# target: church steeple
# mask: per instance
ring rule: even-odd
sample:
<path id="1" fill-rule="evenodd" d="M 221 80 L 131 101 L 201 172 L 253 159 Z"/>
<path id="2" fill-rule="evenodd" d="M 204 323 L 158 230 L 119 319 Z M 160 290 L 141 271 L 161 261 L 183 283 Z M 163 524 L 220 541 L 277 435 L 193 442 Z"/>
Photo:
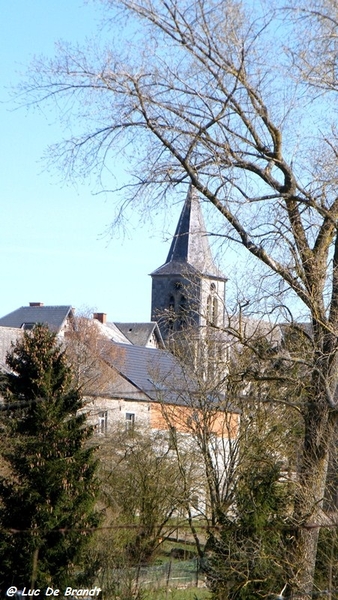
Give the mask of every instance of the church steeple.
<path id="1" fill-rule="evenodd" d="M 173 238 L 166 262 L 164 266 L 173 263 L 181 263 L 186 266 L 188 265 L 192 267 L 202 274 L 206 274 L 218 277 L 220 273 L 214 262 L 209 244 L 199 199 L 196 190 L 190 185 L 186 200 L 181 213 L 174 237 Z"/>
<path id="2" fill-rule="evenodd" d="M 216 266 L 212 256 L 198 195 L 195 189 L 190 185 L 188 192 L 169 251 L 166 262 L 151 274 L 152 278 L 152 320 L 158 321 L 163 338 L 167 340 L 173 330 L 181 330 L 188 325 L 198 331 L 210 321 L 215 325 L 222 326 L 223 322 L 225 286 L 226 279 Z"/>

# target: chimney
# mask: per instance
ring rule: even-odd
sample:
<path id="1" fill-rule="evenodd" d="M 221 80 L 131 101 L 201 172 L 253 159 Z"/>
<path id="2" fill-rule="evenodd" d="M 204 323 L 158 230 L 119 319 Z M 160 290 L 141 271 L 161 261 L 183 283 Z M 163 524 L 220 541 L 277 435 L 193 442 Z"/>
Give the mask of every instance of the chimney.
<path id="1" fill-rule="evenodd" d="M 44 303 L 42 302 L 30 302 L 29 305 L 31 307 L 40 307 L 44 306 Z"/>
<path id="2" fill-rule="evenodd" d="M 105 313 L 94 313 L 93 316 L 93 318 L 99 321 L 100 323 L 105 324 L 107 319 L 107 314 Z"/>

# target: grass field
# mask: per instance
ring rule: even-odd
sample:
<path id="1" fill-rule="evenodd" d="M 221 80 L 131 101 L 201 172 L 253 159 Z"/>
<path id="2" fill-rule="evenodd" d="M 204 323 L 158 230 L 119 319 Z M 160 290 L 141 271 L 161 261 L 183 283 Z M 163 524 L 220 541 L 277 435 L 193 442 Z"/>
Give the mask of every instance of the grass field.
<path id="1" fill-rule="evenodd" d="M 210 600 L 211 598 L 210 592 L 204 588 L 171 589 L 169 588 L 168 590 L 164 589 L 162 590 L 141 592 L 142 600 Z"/>

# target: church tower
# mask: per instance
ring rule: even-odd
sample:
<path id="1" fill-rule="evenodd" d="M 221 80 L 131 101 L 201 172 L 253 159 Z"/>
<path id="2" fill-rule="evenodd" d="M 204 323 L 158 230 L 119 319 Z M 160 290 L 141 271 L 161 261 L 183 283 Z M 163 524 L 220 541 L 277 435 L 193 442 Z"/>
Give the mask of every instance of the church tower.
<path id="1" fill-rule="evenodd" d="M 196 190 L 190 185 L 186 200 L 184 204 L 165 264 L 160 267 L 151 274 L 152 280 L 152 300 L 151 319 L 158 322 L 160 330 L 164 340 L 168 341 L 175 333 L 189 328 L 198 337 L 202 337 L 208 329 L 222 328 L 224 324 L 224 306 L 226 278 L 217 268 L 213 259 L 205 227 L 199 199 Z"/>

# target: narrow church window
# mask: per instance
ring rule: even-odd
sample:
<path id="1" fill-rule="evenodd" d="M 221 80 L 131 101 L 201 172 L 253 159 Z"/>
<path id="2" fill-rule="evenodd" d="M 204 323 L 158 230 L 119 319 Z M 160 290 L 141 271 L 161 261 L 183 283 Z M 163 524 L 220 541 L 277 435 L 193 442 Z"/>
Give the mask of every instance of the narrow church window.
<path id="1" fill-rule="evenodd" d="M 218 318 L 218 301 L 216 297 L 213 298 L 212 315 L 212 321 L 213 325 L 217 326 Z"/>
<path id="2" fill-rule="evenodd" d="M 208 324 L 210 324 L 212 321 L 212 298 L 210 294 L 207 299 L 207 312 L 206 319 Z"/>
<path id="3" fill-rule="evenodd" d="M 179 326 L 182 330 L 186 324 L 187 319 L 186 310 L 186 305 L 187 305 L 185 296 L 182 295 L 180 299 L 179 308 L 179 317 L 180 315 L 179 322 Z"/>
<path id="4" fill-rule="evenodd" d="M 169 309 L 168 326 L 169 330 L 171 330 L 172 331 L 174 327 L 175 315 L 175 299 L 173 295 L 171 295 L 169 299 Z"/>
<path id="5" fill-rule="evenodd" d="M 216 362 L 217 358 L 216 353 L 216 344 L 211 340 L 210 339 L 208 346 L 207 370 L 207 374 L 209 378 L 211 377 L 215 377 L 216 373 Z"/>
<path id="6" fill-rule="evenodd" d="M 99 434 L 103 434 L 103 435 L 107 433 L 108 416 L 108 412 L 106 411 L 104 411 L 99 413 L 98 432 Z"/>

